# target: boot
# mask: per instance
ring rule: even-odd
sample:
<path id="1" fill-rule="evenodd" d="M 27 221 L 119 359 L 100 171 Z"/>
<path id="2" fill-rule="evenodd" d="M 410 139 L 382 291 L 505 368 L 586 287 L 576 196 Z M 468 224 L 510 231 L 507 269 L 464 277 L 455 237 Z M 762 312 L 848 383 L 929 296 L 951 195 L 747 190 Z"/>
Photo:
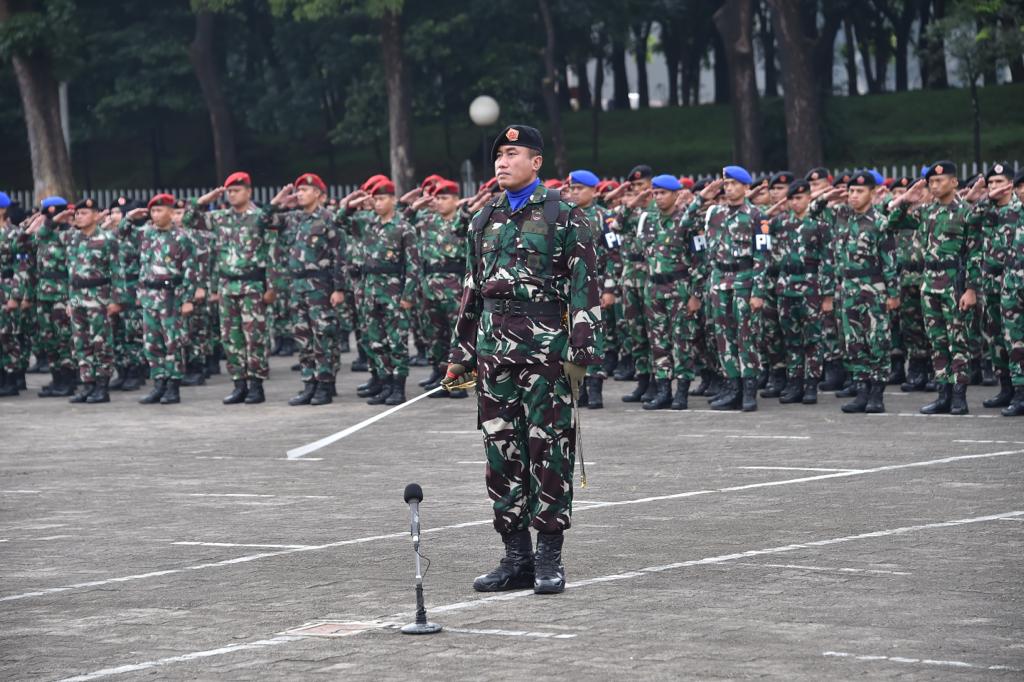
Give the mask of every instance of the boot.
<path id="1" fill-rule="evenodd" d="M 86 403 L 90 404 L 103 403 L 110 403 L 109 390 L 110 377 L 98 377 L 92 392 L 87 396 Z"/>
<path id="2" fill-rule="evenodd" d="M 938 397 L 933 401 L 921 407 L 919 412 L 923 414 L 942 414 L 949 413 L 951 408 L 952 386 L 947 383 L 943 383 L 937 386 L 938 393 Z"/>
<path id="3" fill-rule="evenodd" d="M 407 378 L 406 376 L 401 376 L 393 378 L 392 382 L 392 390 L 386 400 L 384 401 L 386 405 L 393 406 L 400 405 L 406 401 L 405 391 Z"/>
<path id="4" fill-rule="evenodd" d="M 909 392 L 924 391 L 927 381 L 927 361 L 923 358 L 910 358 L 906 381 L 900 386 L 900 390 L 904 392 Z"/>
<path id="5" fill-rule="evenodd" d="M 1014 387 L 1014 393 L 1009 405 L 1001 410 L 1001 415 L 1007 417 L 1024 416 L 1024 385 L 1019 385 Z"/>
<path id="6" fill-rule="evenodd" d="M 932 358 L 928 357 L 925 361 L 925 375 L 926 377 L 925 390 L 930 392 L 937 391 L 938 387 L 938 383 L 935 378 L 935 372 Z"/>
<path id="7" fill-rule="evenodd" d="M 840 390 L 836 391 L 835 396 L 837 398 L 848 398 L 856 396 L 857 390 L 856 381 L 848 380 Z"/>
<path id="8" fill-rule="evenodd" d="M 11 397 L 19 395 L 17 385 L 13 380 L 13 374 L 4 370 L 0 370 L 0 397 Z"/>
<path id="9" fill-rule="evenodd" d="M 332 381 L 315 381 L 316 387 L 309 404 L 315 406 L 330 404 L 333 400 L 331 392 Z"/>
<path id="10" fill-rule="evenodd" d="M 19 391 L 27 390 L 26 378 L 26 374 L 25 370 L 18 370 L 13 373 L 13 379 L 16 383 L 16 386 Z"/>
<path id="11" fill-rule="evenodd" d="M 468 397 L 468 393 L 466 389 L 456 389 L 448 392 L 448 397 L 454 399 L 463 399 Z"/>
<path id="12" fill-rule="evenodd" d="M 763 366 L 760 371 L 757 378 L 757 385 L 758 390 L 763 389 L 768 385 L 768 382 L 771 377 L 771 371 L 767 366 Z"/>
<path id="13" fill-rule="evenodd" d="M 888 382 L 884 383 L 875 381 L 870 384 L 867 403 L 864 412 L 871 414 L 885 413 L 884 398 L 884 389 Z"/>
<path id="14" fill-rule="evenodd" d="M 824 376 L 823 380 L 818 388 L 822 391 L 835 391 L 839 390 L 843 387 L 846 377 L 846 373 L 840 361 L 833 360 L 825 363 Z"/>
<path id="15" fill-rule="evenodd" d="M 969 363 L 969 372 L 970 370 L 969 381 L 969 385 L 981 385 L 983 380 L 982 364 L 980 359 L 972 359 Z"/>
<path id="16" fill-rule="evenodd" d="M 248 394 L 245 398 L 245 404 L 258 404 L 266 402 L 263 386 L 263 379 L 251 378 L 248 383 Z"/>
<path id="17" fill-rule="evenodd" d="M 605 376 L 611 376 L 617 367 L 619 361 L 617 352 L 613 350 L 609 350 L 605 352 L 602 364 L 602 371 Z"/>
<path id="18" fill-rule="evenodd" d="M 382 378 L 382 383 L 381 390 L 367 400 L 366 403 L 370 405 L 376 405 L 385 404 L 394 387 L 393 379 L 390 375 L 386 377 Z"/>
<path id="19" fill-rule="evenodd" d="M 676 390 L 671 404 L 670 409 L 675 410 L 684 410 L 688 409 L 688 397 L 690 394 L 690 387 L 691 381 L 684 379 L 678 379 Z"/>
<path id="20" fill-rule="evenodd" d="M 290 371 L 294 372 L 298 372 L 301 371 L 302 367 L 301 363 L 295 363 L 290 367 Z"/>
<path id="21" fill-rule="evenodd" d="M 409 359 L 409 365 L 417 367 L 424 366 L 428 366 L 429 362 L 425 354 L 425 348 L 422 346 L 417 346 L 417 354 Z"/>
<path id="22" fill-rule="evenodd" d="M 904 356 L 891 356 L 891 369 L 886 381 L 888 385 L 902 385 L 907 379 L 905 368 Z"/>
<path id="23" fill-rule="evenodd" d="M 1000 389 L 999 393 L 983 402 L 983 407 L 990 408 L 1005 407 L 1011 403 L 1014 391 L 1009 374 L 1001 374 L 999 377 Z"/>
<path id="24" fill-rule="evenodd" d="M 283 337 L 281 355 L 289 357 L 294 355 L 297 351 L 297 346 L 293 337 L 289 336 Z"/>
<path id="25" fill-rule="evenodd" d="M 152 404 L 160 402 L 167 389 L 167 384 L 168 380 L 165 378 L 161 378 L 157 379 L 154 379 L 154 385 L 150 392 L 138 401 L 141 404 Z"/>
<path id="26" fill-rule="evenodd" d="M 37 392 L 37 396 L 41 398 L 55 397 L 53 391 L 59 386 L 60 382 L 63 378 L 63 372 L 59 369 L 51 369 L 51 382 L 45 385 Z"/>
<path id="27" fill-rule="evenodd" d="M 810 379 L 806 379 L 804 383 L 804 391 L 801 403 L 805 405 L 812 405 L 817 404 L 818 384 L 820 379 L 814 378 Z"/>
<path id="28" fill-rule="evenodd" d="M 613 379 L 616 381 L 627 381 L 632 380 L 636 377 L 634 360 L 631 355 L 625 355 L 622 359 L 613 374 Z"/>
<path id="29" fill-rule="evenodd" d="M 982 362 L 982 385 L 987 386 L 994 386 L 999 383 L 994 372 L 992 361 L 987 359 Z"/>
<path id="30" fill-rule="evenodd" d="M 647 373 L 637 374 L 636 377 L 638 382 L 636 388 L 629 394 L 622 397 L 622 401 L 628 403 L 642 402 L 642 396 L 644 396 L 649 389 L 651 376 Z"/>
<path id="31" fill-rule="evenodd" d="M 277 356 L 281 355 L 281 351 L 283 343 L 283 337 L 277 335 L 274 339 L 272 348 L 269 354 L 272 356 Z"/>
<path id="32" fill-rule="evenodd" d="M 303 389 L 287 402 L 291 406 L 309 405 L 317 388 L 317 383 L 314 379 L 303 383 Z"/>
<path id="33" fill-rule="evenodd" d="M 144 381 L 144 367 L 139 365 L 128 365 L 126 372 L 127 372 L 125 381 L 121 388 L 122 391 L 134 391 L 140 389 Z"/>
<path id="34" fill-rule="evenodd" d="M 701 371 L 700 376 L 701 376 L 701 380 L 697 387 L 691 391 L 690 395 L 697 396 L 703 396 L 707 395 L 713 379 L 714 373 L 706 369 Z"/>
<path id="35" fill-rule="evenodd" d="M 166 389 L 160 400 L 160 404 L 164 405 L 180 403 L 180 390 L 181 380 L 172 379 L 167 381 Z"/>
<path id="36" fill-rule="evenodd" d="M 580 408 L 586 408 L 589 404 L 589 400 L 588 383 L 585 376 L 584 380 L 580 383 L 578 395 L 576 399 L 576 405 Z"/>
<path id="37" fill-rule="evenodd" d="M 206 356 L 205 361 L 205 375 L 208 377 L 221 374 L 220 361 L 216 354 L 212 355 Z"/>
<path id="38" fill-rule="evenodd" d="M 710 404 L 711 409 L 716 410 L 731 410 L 740 409 L 742 404 L 743 392 L 743 380 L 739 378 L 734 379 L 726 379 L 724 383 L 726 387 Z"/>
<path id="39" fill-rule="evenodd" d="M 480 576 L 474 580 L 473 589 L 479 592 L 494 592 L 527 588 L 534 584 L 534 557 L 530 532 L 526 529 L 514 533 L 502 534 L 502 538 L 505 548 L 505 555 L 495 569 L 488 573 Z"/>
<path id="40" fill-rule="evenodd" d="M 205 385 L 205 366 L 202 360 L 193 359 L 189 361 L 186 372 L 180 381 L 180 385 L 189 386 Z"/>
<path id="41" fill-rule="evenodd" d="M 54 397 L 69 397 L 74 394 L 74 390 L 78 376 L 78 371 L 73 368 L 65 368 L 57 370 L 60 377 L 59 382 L 55 382 L 52 388 L 51 395 Z"/>
<path id="42" fill-rule="evenodd" d="M 741 408 L 743 412 L 751 412 L 757 410 L 757 388 L 758 378 L 747 378 L 742 380 L 742 401 Z"/>
<path id="43" fill-rule="evenodd" d="M 587 377 L 589 401 L 587 405 L 588 409 L 603 409 L 603 385 L 604 379 L 597 377 Z"/>
<path id="44" fill-rule="evenodd" d="M 534 555 L 534 594 L 555 594 L 563 592 L 565 588 L 565 573 L 561 555 L 564 538 L 563 533 L 548 533 L 538 532 L 537 550 Z"/>
<path id="45" fill-rule="evenodd" d="M 356 359 L 350 365 L 350 371 L 355 372 L 365 372 L 369 371 L 368 359 L 363 350 L 360 348 Z"/>
<path id="46" fill-rule="evenodd" d="M 670 407 L 673 399 L 671 387 L 671 379 L 657 379 L 655 383 L 656 385 L 656 392 L 653 398 L 649 401 L 645 401 L 642 406 L 644 410 L 658 410 Z"/>
<path id="47" fill-rule="evenodd" d="M 804 392 L 805 382 L 796 376 L 787 380 L 785 389 L 779 397 L 780 404 L 790 404 L 802 402 Z"/>
<path id="48" fill-rule="evenodd" d="M 966 397 L 967 385 L 958 383 L 952 386 L 952 395 L 949 413 L 952 415 L 966 415 L 969 411 Z"/>
<path id="49" fill-rule="evenodd" d="M 716 371 L 711 379 L 706 395 L 708 403 L 714 402 L 717 398 L 721 397 L 728 389 L 727 382 Z"/>
<path id="50" fill-rule="evenodd" d="M 777 369 L 772 371 L 764 390 L 760 394 L 762 398 L 777 398 L 781 396 L 785 389 L 787 384 L 786 369 Z"/>
<path id="51" fill-rule="evenodd" d="M 864 381 L 857 381 L 853 384 L 855 391 L 854 401 L 846 403 L 841 406 L 841 410 L 845 413 L 863 413 L 868 403 L 869 382 Z"/>
<path id="52" fill-rule="evenodd" d="M 372 397 L 378 394 L 383 389 L 383 383 L 375 370 L 371 375 L 371 376 L 369 381 L 358 386 L 357 387 L 357 396 L 364 398 Z"/>
<path id="53" fill-rule="evenodd" d="M 118 365 L 115 368 L 115 376 L 109 383 L 109 390 L 122 390 L 124 384 L 127 379 L 128 368 L 124 366 Z"/>
<path id="54" fill-rule="evenodd" d="M 351 352 L 351 348 L 347 332 L 345 332 L 343 337 L 340 341 L 339 346 L 339 354 L 342 354 Z"/>
<path id="55" fill-rule="evenodd" d="M 228 405 L 233 404 L 240 404 L 247 398 L 248 392 L 247 384 L 245 379 L 237 379 L 233 381 L 234 389 L 229 395 L 222 399 L 222 404 Z"/>
<path id="56" fill-rule="evenodd" d="M 658 386 L 653 374 L 650 375 L 651 378 L 648 384 L 647 390 L 642 394 L 640 402 L 649 402 L 653 400 L 657 394 L 658 390 Z"/>
<path id="57" fill-rule="evenodd" d="M 429 390 L 439 385 L 441 379 L 445 378 L 445 373 L 442 369 L 440 363 L 433 364 L 431 374 L 425 379 L 418 382 L 418 386 L 427 390 Z"/>
<path id="58" fill-rule="evenodd" d="M 85 404 L 92 393 L 95 387 L 95 383 L 91 382 L 84 382 L 73 396 L 69 398 L 69 403 L 80 404 Z"/>

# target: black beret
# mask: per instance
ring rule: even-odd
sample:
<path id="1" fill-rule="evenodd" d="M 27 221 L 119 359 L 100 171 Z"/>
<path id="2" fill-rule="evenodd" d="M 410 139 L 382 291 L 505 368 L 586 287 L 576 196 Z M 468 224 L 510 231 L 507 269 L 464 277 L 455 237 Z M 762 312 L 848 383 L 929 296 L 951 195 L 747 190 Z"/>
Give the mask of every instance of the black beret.
<path id="1" fill-rule="evenodd" d="M 944 175 L 956 177 L 957 175 L 957 170 L 956 166 L 952 161 L 946 160 L 941 160 L 931 165 L 925 174 L 925 178 L 930 178 L 936 176 L 944 176 Z"/>
<path id="2" fill-rule="evenodd" d="M 506 127 L 495 139 L 492 145 L 491 153 L 492 163 L 497 157 L 499 146 L 509 145 L 526 147 L 536 150 L 543 154 L 543 137 L 539 130 L 530 126 L 515 124 Z"/>
<path id="3" fill-rule="evenodd" d="M 873 174 L 868 171 L 863 170 L 855 173 L 849 177 L 848 183 L 850 186 L 875 187 L 877 183 Z"/>
<path id="4" fill-rule="evenodd" d="M 788 187 L 786 194 L 787 198 L 791 198 L 797 194 L 810 192 L 810 186 L 809 181 L 801 179 L 791 182 Z"/>
<path id="5" fill-rule="evenodd" d="M 643 179 L 649 179 L 653 177 L 653 170 L 649 165 L 641 164 L 634 167 L 629 173 L 627 177 L 627 181 L 631 181 Z"/>
<path id="6" fill-rule="evenodd" d="M 808 181 L 812 181 L 830 178 L 830 173 L 828 169 L 824 167 L 817 167 L 812 169 L 805 175 L 804 179 Z"/>
<path id="7" fill-rule="evenodd" d="M 989 169 L 985 175 L 985 179 L 988 180 L 995 176 L 1003 175 L 1008 179 L 1012 179 L 1013 176 L 1013 172 L 1009 164 L 1005 162 L 995 162 Z"/>
<path id="8" fill-rule="evenodd" d="M 913 180 L 910 177 L 905 176 L 894 179 L 891 184 L 890 189 L 904 188 L 908 188 L 913 184 Z"/>
<path id="9" fill-rule="evenodd" d="M 113 200 L 108 207 L 109 210 L 114 210 L 112 209 L 118 208 L 124 211 L 130 210 L 128 207 L 130 200 L 123 196 L 120 196 Z"/>
<path id="10" fill-rule="evenodd" d="M 94 210 L 100 210 L 100 206 L 98 202 L 93 198 L 89 197 L 84 197 L 74 204 L 76 209 L 82 209 L 82 208 Z"/>
<path id="11" fill-rule="evenodd" d="M 788 171 L 781 171 L 772 175 L 769 183 L 771 187 L 779 184 L 790 185 L 795 179 L 793 174 Z"/>
<path id="12" fill-rule="evenodd" d="M 852 176 L 848 171 L 843 171 L 834 178 L 833 183 L 833 187 L 837 187 L 843 184 L 849 184 Z M 872 176 L 871 180 L 874 182 L 874 178 Z"/>
<path id="13" fill-rule="evenodd" d="M 1024 169 L 1020 170 L 1013 178 L 1013 186 L 1016 187 L 1024 182 Z"/>

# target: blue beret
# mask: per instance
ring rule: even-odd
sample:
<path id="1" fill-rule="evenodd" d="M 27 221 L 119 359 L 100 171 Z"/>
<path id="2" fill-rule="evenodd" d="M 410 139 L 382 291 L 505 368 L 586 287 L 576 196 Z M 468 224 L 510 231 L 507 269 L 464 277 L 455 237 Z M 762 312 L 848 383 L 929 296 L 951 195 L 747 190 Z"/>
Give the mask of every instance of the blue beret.
<path id="1" fill-rule="evenodd" d="M 52 207 L 65 207 L 68 205 L 68 201 L 58 196 L 50 196 L 45 198 L 41 202 L 41 208 L 46 209 Z"/>
<path id="2" fill-rule="evenodd" d="M 683 188 L 679 180 L 675 176 L 667 174 L 663 174 L 652 177 L 652 187 L 670 191 L 677 191 Z"/>
<path id="3" fill-rule="evenodd" d="M 600 180 L 593 172 L 583 169 L 572 171 L 569 176 L 571 182 L 591 187 L 596 187 Z"/>
<path id="4" fill-rule="evenodd" d="M 882 185 L 885 183 L 885 179 L 883 175 L 878 172 L 878 170 L 870 169 L 866 171 L 873 176 L 875 181 L 875 185 Z"/>
<path id="5" fill-rule="evenodd" d="M 11 202 L 10 196 L 0 190 L 0 208 L 5 209 L 10 206 Z"/>
<path id="6" fill-rule="evenodd" d="M 926 178 L 930 169 L 931 168 L 927 165 L 922 165 L 921 170 L 920 177 L 922 178 Z"/>
<path id="7" fill-rule="evenodd" d="M 727 166 L 723 168 L 723 178 L 736 180 L 744 184 L 749 185 L 753 182 L 750 173 L 742 167 L 733 165 L 734 166 Z"/>

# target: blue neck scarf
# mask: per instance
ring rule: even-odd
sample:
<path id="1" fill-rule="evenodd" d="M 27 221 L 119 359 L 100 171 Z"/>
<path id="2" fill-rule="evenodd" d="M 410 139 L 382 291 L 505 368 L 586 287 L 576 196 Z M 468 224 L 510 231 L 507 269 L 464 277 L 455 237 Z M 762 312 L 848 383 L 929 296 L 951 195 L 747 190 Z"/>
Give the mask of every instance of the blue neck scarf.
<path id="1" fill-rule="evenodd" d="M 508 199 L 511 210 L 515 211 L 525 205 L 532 194 L 539 184 L 539 179 L 535 179 L 532 183 L 521 189 L 516 191 L 512 191 L 506 190 L 506 195 Z"/>

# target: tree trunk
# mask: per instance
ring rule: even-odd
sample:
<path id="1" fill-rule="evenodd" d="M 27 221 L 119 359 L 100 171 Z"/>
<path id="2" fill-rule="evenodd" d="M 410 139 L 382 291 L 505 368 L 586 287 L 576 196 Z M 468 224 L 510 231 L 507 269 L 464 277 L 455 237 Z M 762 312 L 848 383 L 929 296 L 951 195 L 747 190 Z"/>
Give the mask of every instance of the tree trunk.
<path id="1" fill-rule="evenodd" d="M 887 87 L 887 77 L 888 67 L 891 51 L 890 35 L 879 20 L 875 27 L 874 43 L 875 73 L 878 85 L 878 93 L 885 92 Z"/>
<path id="2" fill-rule="evenodd" d="M 411 103 L 407 83 L 408 76 L 402 48 L 401 14 L 389 10 L 382 16 L 381 44 L 387 94 L 390 147 L 390 164 L 391 178 L 396 186 L 396 190 L 400 195 L 414 186 L 415 170 L 413 156 Z"/>
<path id="3" fill-rule="evenodd" d="M 724 104 L 730 102 L 730 78 L 727 52 L 720 34 L 717 30 L 712 36 L 712 44 L 714 59 L 714 104 Z"/>
<path id="4" fill-rule="evenodd" d="M 635 66 L 637 71 L 639 102 L 639 108 L 645 109 L 650 107 L 649 87 L 647 70 L 648 40 L 651 28 L 651 22 L 643 22 L 633 26 Z"/>
<path id="5" fill-rule="evenodd" d="M 208 11 L 200 11 L 196 16 L 196 28 L 194 38 L 188 49 L 189 58 L 194 70 L 209 113 L 212 132 L 216 170 L 218 179 L 222 179 L 237 169 L 237 161 L 235 133 L 228 102 L 224 92 L 223 84 L 215 50 L 216 28 L 216 16 Z"/>
<path id="6" fill-rule="evenodd" d="M 568 172 L 568 167 L 557 93 L 555 89 L 558 77 L 555 59 L 555 33 L 550 11 L 547 0 L 537 0 L 545 31 L 545 47 L 543 51 L 545 70 L 545 75 L 542 81 L 542 92 L 551 128 L 550 133 L 555 152 L 555 166 L 557 177 L 565 177 Z"/>
<path id="7" fill-rule="evenodd" d="M 977 78 L 971 78 L 969 89 L 972 109 L 973 129 L 973 141 L 974 161 L 980 167 L 982 163 L 981 152 L 981 122 L 980 107 L 977 84 Z"/>
<path id="8" fill-rule="evenodd" d="M 558 96 L 559 106 L 563 111 L 571 109 L 571 94 L 568 85 L 568 77 L 567 79 L 568 70 L 567 63 L 564 56 L 559 54 L 556 60 L 556 67 L 557 81 L 556 92 Z"/>
<path id="9" fill-rule="evenodd" d="M 764 63 L 764 97 L 778 97 L 778 71 L 776 65 L 776 50 L 774 33 L 772 29 L 768 10 L 766 6 L 759 0 L 757 6 L 758 33 L 762 48 Z"/>
<path id="10" fill-rule="evenodd" d="M 819 32 L 809 31 L 807 27 L 809 21 L 811 26 L 815 26 L 813 16 L 809 17 L 802 15 L 802 26 L 804 39 L 812 46 L 812 53 L 814 57 L 812 64 L 812 72 L 815 76 L 816 88 L 818 92 L 831 94 L 833 90 L 833 70 L 835 53 L 834 46 L 836 37 L 842 26 L 846 13 L 841 3 L 827 2 L 824 8 L 824 24 Z"/>
<path id="11" fill-rule="evenodd" d="M 927 50 L 922 46 L 925 57 L 920 61 L 927 67 L 922 69 L 922 81 L 925 87 L 936 89 L 945 89 L 949 88 L 948 73 L 946 66 L 944 41 L 941 36 L 933 36 L 928 38 L 926 42 Z M 931 20 L 942 20 L 945 16 L 945 0 L 931 0 Z M 922 25 L 927 23 L 922 19 Z"/>
<path id="12" fill-rule="evenodd" d="M 598 54 L 595 59 L 595 69 L 594 86 L 592 94 L 592 102 L 593 108 L 599 111 L 603 110 L 603 90 L 605 78 L 605 73 L 604 58 L 602 54 Z"/>
<path id="13" fill-rule="evenodd" d="M 855 23 L 857 45 L 861 55 L 861 59 L 864 71 L 869 93 L 874 94 L 879 91 L 876 76 L 873 70 L 873 63 L 867 36 L 867 31 L 863 18 L 859 18 Z"/>
<path id="14" fill-rule="evenodd" d="M 582 58 L 576 61 L 575 69 L 577 76 L 578 83 L 577 90 L 577 98 L 580 109 L 588 109 L 591 105 L 591 95 L 589 85 L 589 80 L 586 67 L 586 59 Z"/>
<path id="15" fill-rule="evenodd" d="M 910 27 L 908 26 L 903 29 L 897 29 L 896 35 L 895 74 L 895 88 L 897 92 L 905 92 L 908 88 L 908 63 L 909 37 Z"/>
<path id="16" fill-rule="evenodd" d="M 668 106 L 679 106 L 679 79 L 681 55 L 679 40 L 680 33 L 675 30 L 667 21 L 661 21 L 661 47 L 664 54 L 668 73 Z"/>
<path id="17" fill-rule="evenodd" d="M 604 61 L 602 53 L 598 53 L 595 64 L 595 73 L 593 97 L 593 104 L 591 110 L 591 123 L 592 127 L 591 134 L 592 160 L 594 164 L 598 163 L 599 153 L 599 120 L 602 109 L 603 99 L 602 93 L 605 75 L 604 72 Z"/>
<path id="18" fill-rule="evenodd" d="M 729 69 L 733 107 L 734 148 L 733 157 L 736 162 L 751 170 L 761 169 L 762 165 L 762 152 L 760 134 L 760 125 L 752 39 L 753 25 L 753 0 L 726 0 L 723 6 L 715 12 L 713 19 L 722 40 Z"/>
<path id="19" fill-rule="evenodd" d="M 820 126 L 821 112 L 820 94 L 816 87 L 816 81 L 811 63 L 813 51 L 803 32 L 799 8 L 787 0 L 768 0 L 772 6 L 776 37 L 779 41 L 782 69 L 787 145 L 788 168 L 799 174 L 822 164 L 824 156 Z"/>
<path id="20" fill-rule="evenodd" d="M 619 110 L 629 110 L 630 106 L 628 94 L 629 94 L 629 89 L 626 65 L 626 59 L 624 42 L 621 39 L 617 38 L 612 41 L 612 69 L 614 90 L 613 95 L 614 109 Z"/>
<path id="21" fill-rule="evenodd" d="M 856 44 L 854 38 L 853 27 L 849 20 L 845 20 L 843 25 L 845 45 L 845 64 L 847 76 L 847 92 L 848 96 L 855 96 L 859 94 L 858 85 L 858 75 L 856 63 Z"/>

